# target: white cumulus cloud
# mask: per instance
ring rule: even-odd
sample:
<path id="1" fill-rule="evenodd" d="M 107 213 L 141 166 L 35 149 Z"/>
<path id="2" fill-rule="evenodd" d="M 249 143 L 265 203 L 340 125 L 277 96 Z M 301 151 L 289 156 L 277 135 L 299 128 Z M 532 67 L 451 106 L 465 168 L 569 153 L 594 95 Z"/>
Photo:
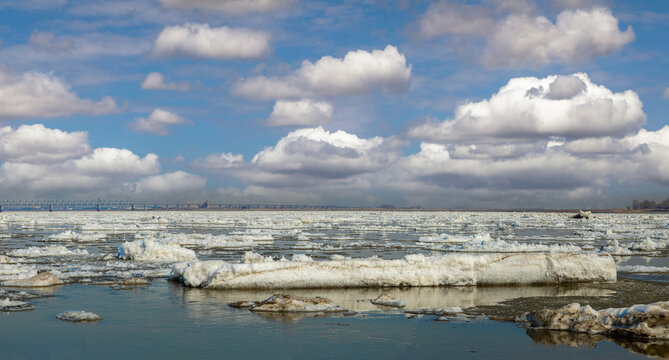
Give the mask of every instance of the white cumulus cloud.
<path id="1" fill-rule="evenodd" d="M 169 125 L 186 124 L 191 123 L 187 119 L 175 113 L 160 109 L 156 109 L 146 118 L 137 118 L 134 122 L 130 123 L 130 127 L 136 132 L 146 132 L 165 136 L 170 133 L 168 127 Z"/>
<path id="2" fill-rule="evenodd" d="M 296 101 L 280 100 L 275 103 L 273 110 L 268 120 L 268 125 L 273 126 L 307 126 L 322 125 L 330 121 L 334 112 L 333 107 L 329 102 L 321 101 L 317 101 L 310 99 L 303 99 Z"/>
<path id="3" fill-rule="evenodd" d="M 11 73 L 5 69 L 0 68 L 0 119 L 39 118 L 49 118 L 76 114 L 97 115 L 118 112 L 117 103 L 110 97 L 105 97 L 98 101 L 79 98 L 77 94 L 71 90 L 69 85 L 62 79 L 50 74 L 41 73 L 33 71 L 24 73 L 19 75 Z"/>
<path id="4" fill-rule="evenodd" d="M 483 56 L 483 64 L 494 67 L 510 67 L 523 64 L 546 65 L 556 62 L 569 63 L 586 61 L 621 50 L 623 46 L 634 40 L 635 36 L 631 26 L 624 31 L 619 30 L 618 19 L 613 16 L 610 10 L 602 7 L 596 7 L 589 10 L 565 10 L 559 14 L 555 23 L 543 16 L 511 15 L 502 21 L 494 28 L 487 41 L 488 45 Z"/>
<path id="5" fill-rule="evenodd" d="M 619 93 L 615 93 L 603 86 L 592 83 L 586 74 L 575 74 L 568 76 L 550 76 L 540 79 L 532 77 L 512 79 L 489 99 L 462 104 L 456 109 L 454 118 L 443 122 L 431 122 L 417 126 L 409 130 L 409 135 L 414 138 L 427 139 L 434 142 L 468 142 L 472 143 L 513 139 L 531 139 L 552 137 L 577 138 L 609 136 L 621 137 L 638 131 L 645 122 L 646 117 L 638 96 L 634 91 L 629 90 Z"/>
<path id="6" fill-rule="evenodd" d="M 135 192 L 144 196 L 153 196 L 157 198 L 173 197 L 175 193 L 183 194 L 203 190 L 206 182 L 205 178 L 182 171 L 176 171 L 174 172 L 151 176 L 140 179 L 136 184 L 135 188 Z"/>
<path id="7" fill-rule="evenodd" d="M 271 37 L 270 33 L 244 28 L 234 28 L 225 26 L 212 28 L 207 24 L 198 24 L 188 23 L 182 26 L 169 26 L 164 28 L 154 42 L 154 50 L 157 54 L 165 56 L 181 56 L 199 58 L 222 59 L 250 59 L 263 57 L 269 53 L 271 48 L 270 41 Z"/>
<path id="8" fill-rule="evenodd" d="M 148 74 L 145 80 L 141 83 L 141 88 L 147 90 L 168 90 L 185 91 L 190 88 L 190 84 L 186 81 L 177 83 L 171 82 L 166 82 L 162 73 L 157 72 L 153 72 Z"/>
<path id="9" fill-rule="evenodd" d="M 32 125 L 22 125 L 16 129 L 7 126 L 0 129 L 0 160 L 10 162 L 43 163 L 58 161 L 81 156 L 90 152 L 90 147 L 88 143 L 88 133 L 81 131 L 71 132 L 67 132 L 56 129 L 50 129 L 41 124 L 36 124 Z"/>
<path id="10" fill-rule="evenodd" d="M 364 94 L 377 91 L 389 93 L 401 93 L 408 89 L 411 76 L 411 65 L 407 65 L 406 58 L 396 47 L 389 45 L 384 49 L 369 51 L 362 50 L 350 51 L 342 58 L 337 58 L 326 56 L 313 63 L 307 60 L 303 61 L 300 68 L 285 77 L 269 77 L 261 76 L 245 79 L 235 84 L 232 90 L 234 94 L 252 99 L 262 100 L 313 97 L 325 97 Z"/>
<path id="11" fill-rule="evenodd" d="M 221 170 L 234 168 L 238 168 L 244 165 L 243 155 L 239 154 L 225 153 L 218 154 L 213 154 L 209 155 L 203 159 L 200 159 L 193 162 L 194 167 L 200 168 L 211 171 Z"/>

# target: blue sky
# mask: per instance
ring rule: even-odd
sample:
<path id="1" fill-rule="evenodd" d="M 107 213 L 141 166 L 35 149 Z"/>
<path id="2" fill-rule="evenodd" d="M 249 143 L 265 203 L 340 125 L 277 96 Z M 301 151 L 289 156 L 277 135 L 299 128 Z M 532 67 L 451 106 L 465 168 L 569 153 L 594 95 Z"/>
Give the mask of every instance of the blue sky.
<path id="1" fill-rule="evenodd" d="M 183 199 L 249 203 L 297 203 L 350 205 L 394 204 L 446 208 L 620 207 L 642 197 L 660 200 L 669 197 L 669 128 L 666 114 L 669 103 L 668 61 L 669 3 L 660 1 L 530 0 L 426 1 L 177 0 L 112 1 L 30 0 L 21 2 L 0 1 L 0 162 L 0 196 L 7 198 L 103 198 Z"/>

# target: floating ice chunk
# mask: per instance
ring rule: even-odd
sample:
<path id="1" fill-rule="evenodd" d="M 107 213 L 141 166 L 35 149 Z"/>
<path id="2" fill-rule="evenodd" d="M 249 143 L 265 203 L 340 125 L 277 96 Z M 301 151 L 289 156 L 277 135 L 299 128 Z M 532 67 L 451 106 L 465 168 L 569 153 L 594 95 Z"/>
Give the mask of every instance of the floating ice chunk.
<path id="1" fill-rule="evenodd" d="M 404 301 L 395 299 L 395 298 L 388 294 L 382 294 L 377 297 L 377 298 L 370 300 L 372 304 L 384 306 L 401 308 L 406 306 L 404 305 L 406 305 Z"/>
<path id="2" fill-rule="evenodd" d="M 40 247 L 30 247 L 23 249 L 18 249 L 14 250 L 9 253 L 12 256 L 34 257 L 57 256 L 84 256 L 89 255 L 88 251 L 84 249 L 78 249 L 70 250 L 64 246 L 60 245 L 52 245 L 54 246 Z"/>
<path id="3" fill-rule="evenodd" d="M 430 308 L 425 309 L 413 310 L 405 310 L 405 313 L 411 314 L 430 315 L 440 316 L 453 315 L 463 313 L 462 308 L 455 306 L 450 307 Z"/>
<path id="4" fill-rule="evenodd" d="M 37 271 L 36 267 L 31 265 L 17 264 L 0 264 L 0 280 L 10 280 L 25 279 L 37 275 Z"/>
<path id="5" fill-rule="evenodd" d="M 652 266 L 634 265 L 617 265 L 618 272 L 627 273 L 669 273 L 669 267 L 656 267 Z"/>
<path id="6" fill-rule="evenodd" d="M 5 264 L 10 263 L 10 259 L 9 257 L 4 255 L 0 255 L 0 264 Z"/>
<path id="7" fill-rule="evenodd" d="M 630 248 L 631 250 L 642 251 L 654 251 L 658 249 L 658 244 L 648 237 L 645 238 L 645 239 L 640 242 L 633 244 Z"/>
<path id="8" fill-rule="evenodd" d="M 261 263 L 266 262 L 272 262 L 274 261 L 272 257 L 264 257 L 260 254 L 249 251 L 243 255 L 241 262 L 245 264 Z"/>
<path id="9" fill-rule="evenodd" d="M 228 303 L 228 307 L 229 306 L 233 308 L 244 309 L 248 309 L 256 306 L 260 304 L 262 302 L 258 301 L 238 301 L 236 302 Z"/>
<path id="10" fill-rule="evenodd" d="M 582 252 L 582 248 L 576 245 L 563 245 L 557 244 L 551 245 L 517 242 L 513 241 L 509 242 L 498 239 L 492 239 L 488 234 L 488 237 L 477 236 L 468 240 L 460 245 L 455 245 L 445 248 L 450 251 L 475 252 L 513 253 L 514 252 L 520 253 L 535 252 L 570 252 L 577 253 Z"/>
<path id="11" fill-rule="evenodd" d="M 630 255 L 633 253 L 627 247 L 621 246 L 618 240 L 614 240 L 607 243 L 609 244 L 605 246 L 600 249 L 600 253 L 605 253 L 613 255 Z"/>
<path id="12" fill-rule="evenodd" d="M 56 317 L 60 320 L 71 322 L 91 322 L 103 320 L 103 318 L 95 313 L 84 311 L 79 310 L 75 311 L 71 310 L 58 314 Z"/>
<path id="13" fill-rule="evenodd" d="M 92 232 L 80 233 L 69 230 L 60 233 L 51 235 L 46 238 L 47 241 L 64 241 L 87 242 L 95 242 L 105 238 L 107 234 L 99 232 Z"/>
<path id="14" fill-rule="evenodd" d="M 0 299 L 0 311 L 7 312 L 25 311 L 29 310 L 33 310 L 33 306 L 30 303 L 22 301 L 12 300 L 8 298 Z"/>
<path id="15" fill-rule="evenodd" d="M 176 244 L 166 243 L 162 243 L 146 239 L 129 242 L 125 242 L 118 250 L 117 257 L 120 259 L 142 261 L 160 262 L 183 261 L 196 260 L 197 257 L 194 251 L 180 246 Z"/>
<path id="16" fill-rule="evenodd" d="M 49 272 L 44 272 L 31 277 L 26 279 L 5 281 L 2 286 L 13 287 L 47 287 L 51 286 L 60 285 L 64 282 L 55 275 Z"/>
<path id="17" fill-rule="evenodd" d="M 579 213 L 575 215 L 572 216 L 572 218 L 577 219 L 589 219 L 597 217 L 594 215 L 589 211 L 585 211 L 579 210 Z"/>
<path id="18" fill-rule="evenodd" d="M 616 269 L 613 259 L 609 255 L 556 253 L 543 254 L 450 254 L 430 256 L 420 255 L 407 255 L 404 259 L 386 260 L 375 258 L 305 262 L 285 261 L 267 261 L 256 263 L 233 264 L 220 261 L 200 261 L 174 265 L 169 278 L 182 281 L 186 286 L 211 288 L 236 289 L 379 287 L 517 284 L 554 283 L 589 281 L 616 281 Z"/>
<path id="19" fill-rule="evenodd" d="M 421 236 L 419 239 L 420 242 L 451 243 L 476 242 L 481 242 L 492 241 L 494 240 L 489 233 L 478 233 L 474 235 L 458 235 L 444 234 L 428 236 Z"/>
<path id="20" fill-rule="evenodd" d="M 257 312 L 340 312 L 346 312 L 348 310 L 341 307 L 328 298 L 318 297 L 304 297 L 285 294 L 276 294 L 249 309 L 252 311 Z"/>
<path id="21" fill-rule="evenodd" d="M 546 309 L 524 314 L 519 319 L 527 328 L 570 331 L 577 333 L 600 334 L 619 337 L 623 337 L 658 339 L 669 339 L 669 301 L 644 305 L 636 305 L 626 308 L 611 308 L 598 311 L 588 305 L 582 306 L 576 302 L 555 310 Z"/>
<path id="22" fill-rule="evenodd" d="M 295 262 L 313 262 L 314 260 L 309 256 L 305 254 L 294 254 L 292 257 L 292 261 Z"/>

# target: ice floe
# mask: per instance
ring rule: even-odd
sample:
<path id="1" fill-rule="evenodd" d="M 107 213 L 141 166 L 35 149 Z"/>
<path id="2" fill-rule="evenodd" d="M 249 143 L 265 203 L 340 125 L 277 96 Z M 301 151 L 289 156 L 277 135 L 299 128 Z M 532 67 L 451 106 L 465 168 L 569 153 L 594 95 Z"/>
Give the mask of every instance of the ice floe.
<path id="1" fill-rule="evenodd" d="M 63 284 L 63 281 L 53 274 L 49 272 L 42 272 L 32 277 L 24 279 L 16 280 L 11 280 L 3 282 L 3 286 L 12 287 L 48 287 Z"/>
<path id="2" fill-rule="evenodd" d="M 9 255 L 13 256 L 32 257 L 61 256 L 83 256 L 90 255 L 86 249 L 73 249 L 71 250 L 64 246 L 60 245 L 52 245 L 54 246 L 40 247 L 30 247 L 22 249 L 17 249 L 10 252 Z"/>
<path id="3" fill-rule="evenodd" d="M 427 256 L 418 254 L 406 256 L 402 259 L 384 260 L 377 258 L 351 259 L 306 262 L 285 260 L 235 264 L 219 261 L 201 261 L 176 264 L 169 275 L 172 280 L 182 281 L 186 286 L 228 289 L 238 289 L 375 287 L 526 284 L 590 281 L 616 281 L 616 269 L 612 257 L 592 254 L 548 253 L 531 254 L 450 254 Z"/>
<path id="4" fill-rule="evenodd" d="M 383 306 L 400 308 L 405 307 L 406 303 L 404 301 L 395 299 L 395 298 L 390 295 L 386 293 L 379 295 L 377 298 L 370 300 L 371 303 L 377 305 Z"/>
<path id="5" fill-rule="evenodd" d="M 669 273 L 669 267 L 660 267 L 640 265 L 617 265 L 617 270 L 622 273 Z"/>
<path id="6" fill-rule="evenodd" d="M 33 265 L 17 264 L 0 264 L 0 280 L 12 280 L 25 279 L 37 275 L 37 268 Z"/>
<path id="7" fill-rule="evenodd" d="M 197 257 L 194 251 L 172 243 L 163 243 L 146 239 L 144 240 L 138 240 L 131 242 L 126 242 L 119 247 L 117 255 L 118 259 L 155 262 L 166 262 L 183 261 L 196 260 Z"/>
<path id="8" fill-rule="evenodd" d="M 582 306 L 576 302 L 555 310 L 545 309 L 523 314 L 519 319 L 526 327 L 534 329 L 560 330 L 578 333 L 601 334 L 609 336 L 656 339 L 669 339 L 669 301 L 642 305 L 634 305 L 627 308 L 610 308 L 597 311 L 588 305 Z"/>
<path id="9" fill-rule="evenodd" d="M 84 311 L 78 310 L 74 311 L 73 309 L 69 311 L 63 312 L 55 316 L 60 320 L 71 322 L 93 322 L 103 320 L 103 318 L 95 313 Z"/>
<path id="10" fill-rule="evenodd" d="M 318 297 L 308 297 L 296 296 L 285 294 L 275 294 L 267 299 L 258 303 L 258 304 L 249 308 L 249 310 L 256 312 L 277 312 L 281 313 L 290 312 L 345 312 L 349 310 L 341 307 L 328 298 Z"/>
<path id="11" fill-rule="evenodd" d="M 29 303 L 24 301 L 12 300 L 8 298 L 2 299 L 0 297 L 0 311 L 7 312 L 12 312 L 32 310 L 33 306 Z"/>

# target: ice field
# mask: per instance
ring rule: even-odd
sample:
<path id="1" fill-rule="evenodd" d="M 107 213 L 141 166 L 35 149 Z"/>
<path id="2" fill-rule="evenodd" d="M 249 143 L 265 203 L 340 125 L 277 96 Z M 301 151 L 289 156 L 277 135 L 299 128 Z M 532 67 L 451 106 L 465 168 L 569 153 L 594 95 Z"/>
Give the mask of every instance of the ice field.
<path id="1" fill-rule="evenodd" d="M 7 212 L 0 214 L 0 311 L 1 322 L 19 320 L 25 310 L 43 311 L 57 303 L 58 293 L 91 291 L 91 304 L 80 309 L 62 308 L 52 314 L 100 314 L 99 327 L 114 321 L 115 310 L 100 308 L 99 291 L 130 290 L 135 297 L 170 289 L 183 289 L 184 311 L 200 320 L 221 312 L 225 321 L 254 318 L 260 315 L 228 309 L 226 303 L 252 301 L 260 309 L 260 302 L 280 292 L 300 297 L 325 297 L 333 308 L 348 310 L 347 321 L 362 321 L 369 316 L 395 316 L 399 321 L 424 316 L 465 321 L 497 314 L 514 316 L 539 309 L 539 304 L 556 309 L 573 302 L 603 304 L 596 309 L 623 308 L 635 304 L 657 304 L 638 308 L 669 313 L 669 307 L 656 302 L 669 300 L 662 293 L 669 285 L 669 216 L 665 214 L 599 214 L 593 219 L 574 219 L 567 213 L 518 212 L 334 211 L 202 211 L 64 212 Z M 583 328 L 582 315 L 600 316 L 593 326 L 610 326 L 602 312 L 573 305 L 578 313 L 568 324 L 575 329 Z M 401 303 L 403 309 L 369 302 L 384 293 L 385 304 Z M 544 319 L 539 330 L 566 327 L 563 323 L 551 325 Z M 658 351 L 669 357 L 669 344 L 660 343 Z M 291 323 L 313 316 L 302 314 L 289 317 Z M 608 335 L 621 331 L 616 327 L 596 334 Z M 662 325 L 652 334 L 666 334 L 666 324 Z M 633 285 L 648 290 L 624 292 Z M 62 284 L 55 287 L 34 287 L 37 281 L 42 285 Z M 93 316 L 69 316 L 68 319 L 89 319 Z M 537 299 L 529 306 L 522 299 Z M 455 314 L 443 309 L 460 309 Z M 527 334 L 537 337 L 535 329 Z"/>

